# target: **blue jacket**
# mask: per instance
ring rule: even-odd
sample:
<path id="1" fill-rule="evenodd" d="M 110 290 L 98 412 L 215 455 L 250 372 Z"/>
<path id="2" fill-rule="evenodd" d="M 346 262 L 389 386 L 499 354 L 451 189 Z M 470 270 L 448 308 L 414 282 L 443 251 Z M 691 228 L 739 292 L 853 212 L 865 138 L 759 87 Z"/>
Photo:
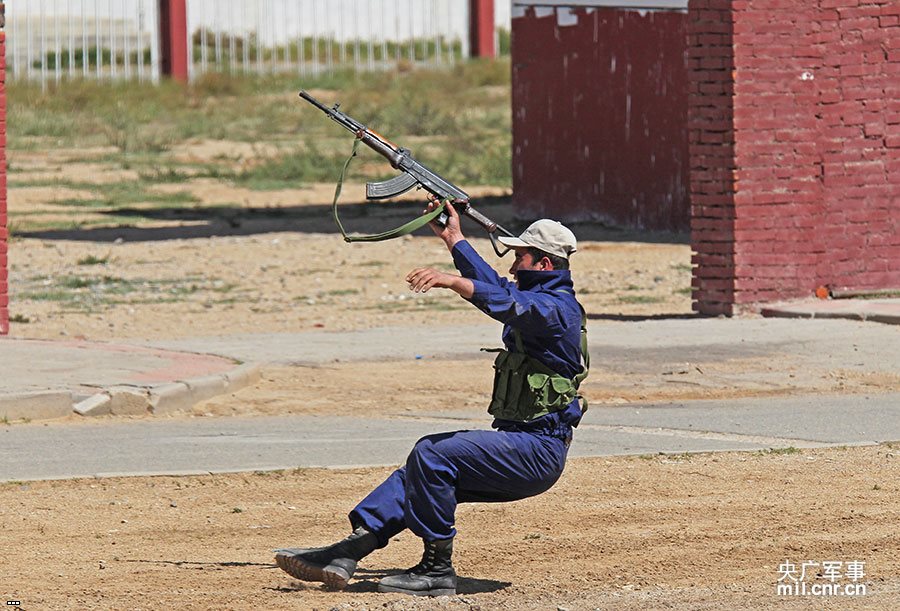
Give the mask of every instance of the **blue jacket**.
<path id="1" fill-rule="evenodd" d="M 462 276 L 472 280 L 475 290 L 470 302 L 494 319 L 503 323 L 503 341 L 507 350 L 516 351 L 513 329 L 519 330 L 526 353 L 561 375 L 571 378 L 582 371 L 581 336 L 582 309 L 576 299 L 570 271 L 566 270 L 546 271 L 518 271 L 518 284 L 501 277 L 474 249 L 467 241 L 460 241 L 452 250 L 453 261 Z M 548 414 L 526 423 L 494 420 L 494 428 L 524 430 L 564 437 L 571 436 L 571 427 L 577 426 L 582 414 L 576 399 L 566 409 Z"/>

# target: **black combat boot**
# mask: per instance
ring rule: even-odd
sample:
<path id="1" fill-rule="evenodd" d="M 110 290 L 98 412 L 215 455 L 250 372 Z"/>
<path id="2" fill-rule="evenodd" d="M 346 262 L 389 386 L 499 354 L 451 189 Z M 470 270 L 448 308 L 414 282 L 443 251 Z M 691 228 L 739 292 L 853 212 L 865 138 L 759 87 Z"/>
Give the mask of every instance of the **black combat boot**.
<path id="1" fill-rule="evenodd" d="M 378 591 L 385 593 L 401 593 L 420 596 L 448 596 L 456 594 L 457 576 L 452 566 L 451 559 L 453 538 L 444 540 L 425 541 L 423 557 L 420 563 L 402 574 L 390 576 L 381 579 L 378 586 Z"/>
<path id="2" fill-rule="evenodd" d="M 275 558 L 277 566 L 298 580 L 324 582 L 328 588 L 339 590 L 345 588 L 356 569 L 358 561 L 379 547 L 377 537 L 362 526 L 358 526 L 347 538 L 327 547 L 303 549 L 277 549 Z"/>

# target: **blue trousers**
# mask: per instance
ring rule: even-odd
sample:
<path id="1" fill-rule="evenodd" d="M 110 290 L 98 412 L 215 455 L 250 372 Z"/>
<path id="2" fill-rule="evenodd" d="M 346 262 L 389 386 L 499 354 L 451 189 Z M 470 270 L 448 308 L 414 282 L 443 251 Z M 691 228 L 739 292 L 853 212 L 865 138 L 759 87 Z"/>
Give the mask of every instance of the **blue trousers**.
<path id="1" fill-rule="evenodd" d="M 380 547 L 386 546 L 391 537 L 407 528 L 424 540 L 440 540 L 455 536 L 455 512 L 458 503 L 514 501 L 539 494 L 547 490 L 559 479 L 564 467 L 568 449 L 566 441 L 557 437 L 527 432 L 467 430 L 425 436 L 417 442 L 407 459 L 405 466 L 398 469 L 361 501 L 349 514 L 352 526 L 362 525 L 378 536 Z"/>

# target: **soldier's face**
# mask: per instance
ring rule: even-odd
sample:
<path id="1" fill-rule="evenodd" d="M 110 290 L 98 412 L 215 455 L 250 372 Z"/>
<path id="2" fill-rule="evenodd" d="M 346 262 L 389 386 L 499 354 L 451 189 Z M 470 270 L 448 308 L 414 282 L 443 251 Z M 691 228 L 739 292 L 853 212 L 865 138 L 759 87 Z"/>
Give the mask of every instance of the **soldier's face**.
<path id="1" fill-rule="evenodd" d="M 525 247 L 514 247 L 515 258 L 509 270 L 514 280 L 518 281 L 517 274 L 519 270 L 527 270 L 542 271 L 547 269 L 547 259 L 543 258 L 539 261 L 534 261 L 529 249 Z"/>

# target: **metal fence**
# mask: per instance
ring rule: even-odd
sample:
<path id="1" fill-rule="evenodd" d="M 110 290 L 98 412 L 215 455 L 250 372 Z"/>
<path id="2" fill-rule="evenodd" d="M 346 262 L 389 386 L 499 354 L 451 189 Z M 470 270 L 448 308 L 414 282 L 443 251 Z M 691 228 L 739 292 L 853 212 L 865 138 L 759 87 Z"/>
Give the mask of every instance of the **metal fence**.
<path id="1" fill-rule="evenodd" d="M 6 2 L 7 80 L 26 79 L 39 80 L 43 83 L 76 77 L 105 79 L 134 78 L 141 80 L 159 78 L 158 12 L 156 0 L 28 0 L 24 2 Z"/>
<path id="2" fill-rule="evenodd" d="M 295 72 L 301 74 L 348 69 L 359 71 L 381 69 L 403 63 L 411 66 L 452 64 L 468 56 L 468 0 L 186 0 L 190 54 L 189 75 L 192 79 L 205 72 L 256 73 Z M 45 83 L 73 78 L 159 80 L 160 72 L 158 0 L 30 0 L 6 3 L 7 79 L 31 79 Z"/>
<path id="3" fill-rule="evenodd" d="M 317 72 L 345 68 L 361 71 L 393 66 L 404 61 L 414 65 L 438 65 L 456 62 L 467 55 L 468 2 L 458 0 L 271 0 L 254 3 L 229 0 L 191 0 L 188 16 L 194 51 L 191 74 L 195 75 L 212 70 L 251 72 Z"/>

